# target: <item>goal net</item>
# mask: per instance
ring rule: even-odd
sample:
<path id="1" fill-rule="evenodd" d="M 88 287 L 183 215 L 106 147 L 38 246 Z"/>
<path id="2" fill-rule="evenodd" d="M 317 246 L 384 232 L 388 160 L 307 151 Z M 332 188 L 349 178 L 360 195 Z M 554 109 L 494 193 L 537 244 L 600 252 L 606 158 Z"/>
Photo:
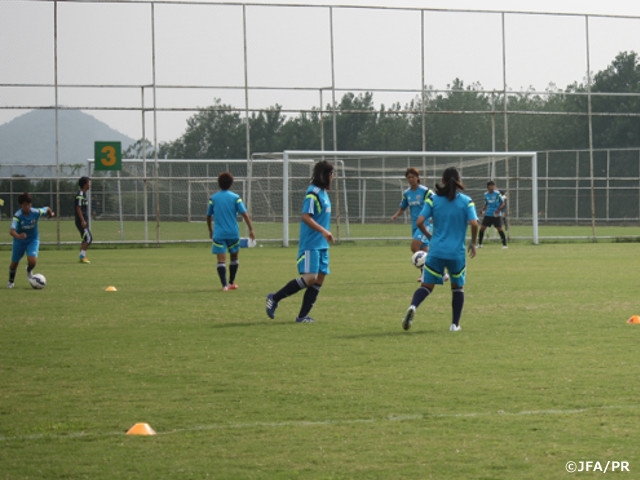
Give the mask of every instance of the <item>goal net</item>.
<path id="1" fill-rule="evenodd" d="M 408 167 L 417 168 L 421 176 L 421 183 L 431 188 L 439 181 L 445 168 L 455 166 L 460 170 L 466 193 L 474 200 L 479 213 L 484 203 L 483 197 L 488 180 L 495 180 L 498 189 L 507 196 L 507 211 L 505 227 L 510 237 L 530 240 L 538 244 L 537 199 L 537 155 L 532 152 L 420 152 L 330 151 L 285 151 L 281 154 L 257 156 L 248 183 L 252 193 L 254 215 L 261 203 L 271 207 L 274 217 L 279 216 L 282 222 L 282 238 L 284 247 L 297 239 L 302 196 L 309 183 L 313 166 L 319 160 L 329 160 L 334 164 L 336 173 L 331 190 L 333 231 L 338 240 L 397 240 L 410 238 L 410 218 L 408 210 L 395 223 L 390 221 L 391 216 L 398 210 L 403 192 L 408 186 L 404 174 Z M 273 161 L 282 163 L 281 195 L 263 197 L 266 182 L 258 180 L 257 167 L 261 163 L 274 165 Z M 281 215 L 277 214 L 273 203 L 281 203 Z"/>

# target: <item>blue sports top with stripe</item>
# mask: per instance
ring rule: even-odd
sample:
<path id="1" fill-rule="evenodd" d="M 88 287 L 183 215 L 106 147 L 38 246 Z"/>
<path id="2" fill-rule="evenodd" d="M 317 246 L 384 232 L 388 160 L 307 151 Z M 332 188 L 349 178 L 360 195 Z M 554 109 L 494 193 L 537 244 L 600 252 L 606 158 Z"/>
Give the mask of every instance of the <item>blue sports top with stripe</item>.
<path id="1" fill-rule="evenodd" d="M 503 202 L 504 198 L 502 194 L 497 190 L 492 191 L 494 192 L 485 191 L 484 197 L 486 208 L 485 215 L 490 217 L 495 216 L 496 210 Z M 497 216 L 502 216 L 502 212 L 500 210 Z"/>
<path id="2" fill-rule="evenodd" d="M 47 207 L 38 208 L 32 207 L 30 210 L 29 214 L 25 215 L 22 209 L 17 210 L 14 214 L 10 228 L 15 230 L 17 234 L 26 233 L 28 237 L 24 240 L 30 240 L 39 238 L 38 221 L 40 217 L 47 214 Z"/>
<path id="3" fill-rule="evenodd" d="M 222 190 L 210 196 L 207 212 L 207 216 L 213 217 L 214 221 L 213 237 L 218 240 L 233 240 L 240 238 L 240 231 L 236 216 L 244 214 L 247 210 L 240 196 L 234 192 L 227 190 Z"/>
<path id="4" fill-rule="evenodd" d="M 331 202 L 328 193 L 323 189 L 314 185 L 310 185 L 307 189 L 305 195 L 302 208 L 302 214 L 306 213 L 312 216 L 317 223 L 327 230 L 330 230 L 331 212 Z M 329 249 L 329 244 L 321 233 L 311 228 L 301 220 L 300 226 L 299 251 L 323 249 Z"/>
<path id="5" fill-rule="evenodd" d="M 420 215 L 426 219 L 433 217 L 433 235 L 430 242 L 429 255 L 444 259 L 455 259 L 466 254 L 465 242 L 468 223 L 478 218 L 473 200 L 465 194 L 458 192 L 451 202 L 446 196 L 434 195 L 428 198 Z"/>
<path id="6" fill-rule="evenodd" d="M 400 208 L 404 210 L 409 207 L 412 224 L 412 231 L 416 230 L 416 222 L 424 206 L 425 200 L 434 194 L 428 187 L 419 184 L 415 190 L 412 190 L 411 187 L 407 188 L 403 193 Z"/>

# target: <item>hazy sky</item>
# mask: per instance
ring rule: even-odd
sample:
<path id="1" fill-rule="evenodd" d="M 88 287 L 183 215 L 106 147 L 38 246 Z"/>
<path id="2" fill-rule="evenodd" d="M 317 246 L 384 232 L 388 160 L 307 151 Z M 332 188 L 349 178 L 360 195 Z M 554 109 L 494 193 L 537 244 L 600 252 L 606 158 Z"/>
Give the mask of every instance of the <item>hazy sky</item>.
<path id="1" fill-rule="evenodd" d="M 587 49 L 591 73 L 605 69 L 620 51 L 640 51 L 640 3 L 627 0 L 552 0 L 399 0 L 289 1 L 269 2 L 256 0 L 246 7 L 247 45 L 247 73 L 251 109 L 279 104 L 286 110 L 316 107 L 331 102 L 330 86 L 335 79 L 338 100 L 345 91 L 373 90 L 376 106 L 415 99 L 421 85 L 421 15 L 417 8 L 425 8 L 424 19 L 425 84 L 442 89 L 458 77 L 468 85 L 477 81 L 486 90 L 503 89 L 502 19 L 501 10 L 505 13 L 506 81 L 509 89 L 534 89 L 542 91 L 553 85 L 561 89 L 572 83 L 584 83 L 587 73 Z M 155 101 L 160 109 L 191 109 L 211 105 L 214 97 L 236 107 L 244 107 L 243 16 L 242 2 L 227 1 L 223 4 L 189 2 L 155 3 L 152 42 L 151 4 L 139 2 L 84 2 L 72 1 L 58 2 L 58 76 L 60 105 L 80 108 L 132 138 L 142 137 L 141 103 L 150 108 L 154 100 L 149 84 L 159 85 Z M 1 0 L 0 11 L 0 124 L 36 107 L 55 105 L 54 89 L 46 86 L 54 83 L 53 0 Z M 159 111 L 157 129 L 159 141 L 173 140 L 184 132 L 186 120 L 194 111 Z M 330 11 L 333 19 L 333 54 L 335 77 L 331 75 Z M 151 113 L 144 115 L 147 138 L 153 138 Z M 388 7 L 369 10 L 365 6 Z"/>

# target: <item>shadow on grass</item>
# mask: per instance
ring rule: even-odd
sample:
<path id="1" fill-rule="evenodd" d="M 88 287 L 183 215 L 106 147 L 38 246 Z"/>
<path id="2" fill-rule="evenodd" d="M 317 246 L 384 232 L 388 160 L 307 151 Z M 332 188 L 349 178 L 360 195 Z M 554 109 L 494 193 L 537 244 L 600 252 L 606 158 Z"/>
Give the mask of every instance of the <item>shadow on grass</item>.
<path id="1" fill-rule="evenodd" d="M 435 330 L 421 330 L 406 332 L 408 331 L 399 330 L 401 331 L 396 331 L 372 332 L 338 336 L 337 338 L 348 339 L 371 338 L 391 337 L 402 336 L 411 336 L 420 335 L 431 334 L 435 332 Z"/>

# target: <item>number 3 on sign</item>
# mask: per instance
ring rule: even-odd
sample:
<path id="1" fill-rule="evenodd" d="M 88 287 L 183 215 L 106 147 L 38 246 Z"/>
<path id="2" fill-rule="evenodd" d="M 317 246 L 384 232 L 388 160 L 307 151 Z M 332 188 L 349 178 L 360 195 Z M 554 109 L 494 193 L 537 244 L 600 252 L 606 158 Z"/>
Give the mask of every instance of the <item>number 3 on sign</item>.
<path id="1" fill-rule="evenodd" d="M 100 161 L 104 167 L 112 167 L 116 165 L 117 161 L 116 151 L 114 145 L 106 145 L 101 148 L 101 153 L 105 154 L 105 156 L 100 158 Z"/>
<path id="2" fill-rule="evenodd" d="M 94 154 L 95 162 L 94 166 L 95 170 L 121 170 L 121 142 L 95 142 L 94 147 Z"/>

